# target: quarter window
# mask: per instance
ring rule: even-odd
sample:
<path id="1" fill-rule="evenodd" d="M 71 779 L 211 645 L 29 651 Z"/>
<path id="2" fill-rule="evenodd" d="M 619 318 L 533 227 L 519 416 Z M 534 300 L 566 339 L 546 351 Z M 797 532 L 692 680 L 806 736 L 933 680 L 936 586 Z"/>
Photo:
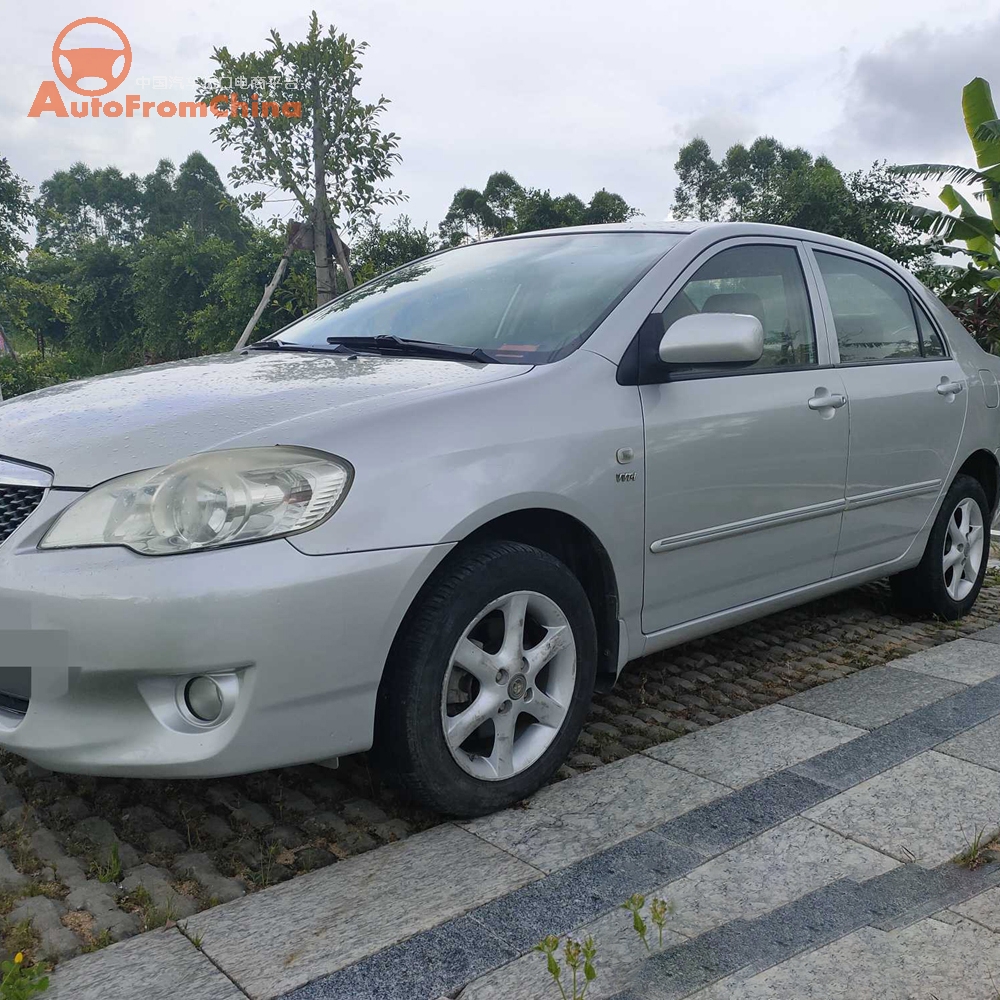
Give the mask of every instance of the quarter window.
<path id="1" fill-rule="evenodd" d="M 918 359 L 922 357 L 921 340 L 910 295 L 901 283 L 880 269 L 856 259 L 817 250 L 815 254 L 825 284 L 833 316 L 841 364 Z"/>
<path id="2" fill-rule="evenodd" d="M 923 357 L 938 358 L 946 357 L 946 351 L 940 336 L 935 329 L 925 309 L 919 302 L 915 301 L 915 309 L 923 353 Z"/>
<path id="3" fill-rule="evenodd" d="M 750 370 L 817 365 L 816 342 L 808 296 L 797 251 L 793 247 L 776 245 L 754 245 L 737 247 L 722 251 L 703 264 L 671 301 L 662 314 L 663 330 L 667 331 L 676 320 L 697 313 L 731 313 L 752 315 L 760 320 L 764 333 L 764 350 L 760 361 L 745 367 Z"/>

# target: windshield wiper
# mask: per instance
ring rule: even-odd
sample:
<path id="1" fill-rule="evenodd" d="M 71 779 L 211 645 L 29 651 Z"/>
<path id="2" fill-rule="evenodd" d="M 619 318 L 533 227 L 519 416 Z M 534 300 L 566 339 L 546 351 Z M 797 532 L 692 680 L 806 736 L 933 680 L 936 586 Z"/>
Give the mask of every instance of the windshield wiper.
<path id="1" fill-rule="evenodd" d="M 253 350 L 286 351 L 299 352 L 331 353 L 330 348 L 316 345 L 303 345 L 286 342 L 278 340 L 264 340 L 250 345 L 244 349 Z"/>
<path id="2" fill-rule="evenodd" d="M 481 363 L 497 363 L 497 359 L 492 356 L 481 348 L 473 348 L 419 340 L 411 340 L 392 335 L 379 335 L 372 337 L 330 337 L 326 339 L 329 344 L 364 350 L 376 351 L 381 354 L 450 359 L 455 360 L 471 360 Z"/>

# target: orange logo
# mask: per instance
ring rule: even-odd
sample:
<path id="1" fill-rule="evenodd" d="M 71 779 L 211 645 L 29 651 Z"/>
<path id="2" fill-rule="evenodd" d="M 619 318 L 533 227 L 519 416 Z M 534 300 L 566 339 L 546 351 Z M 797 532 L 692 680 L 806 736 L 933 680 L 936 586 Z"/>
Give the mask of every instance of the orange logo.
<path id="1" fill-rule="evenodd" d="M 266 100 L 257 93 L 241 93 L 235 88 L 228 94 L 217 94 L 207 101 L 183 100 L 143 100 L 139 94 L 127 94 L 119 100 L 100 101 L 101 97 L 113 91 L 123 83 L 132 65 L 132 48 L 123 31 L 111 21 L 98 17 L 84 17 L 69 23 L 58 35 L 52 48 L 52 65 L 58 80 L 69 90 L 86 99 L 65 104 L 55 80 L 42 80 L 28 113 L 29 118 L 39 118 L 47 112 L 59 118 L 138 117 L 205 117 L 209 114 L 215 117 L 302 118 L 302 106 L 300 101 L 279 102 Z M 92 47 L 63 48 L 63 43 L 70 32 L 83 25 L 98 25 L 115 32 L 122 48 Z M 83 81 L 104 83 L 103 87 L 89 89 L 81 86 Z M 239 80 L 241 88 L 248 81 Z M 121 67 L 115 72 L 120 59 Z"/>
<path id="2" fill-rule="evenodd" d="M 123 31 L 111 21 L 98 17 L 84 17 L 70 23 L 58 35 L 52 49 L 52 64 L 57 77 L 68 89 L 83 97 L 99 97 L 111 92 L 123 82 L 131 67 L 132 55 L 130 44 Z M 111 29 L 119 38 L 123 47 L 119 49 L 105 48 L 61 48 L 62 43 L 71 30 L 86 24 L 95 24 Z M 79 81 L 86 78 L 96 78 L 104 81 L 105 85 L 102 89 L 86 89 L 79 86 Z M 114 74 L 114 64 L 124 55 L 122 68 L 118 74 Z M 62 69 L 61 59 L 65 59 L 71 68 L 68 76 Z"/>

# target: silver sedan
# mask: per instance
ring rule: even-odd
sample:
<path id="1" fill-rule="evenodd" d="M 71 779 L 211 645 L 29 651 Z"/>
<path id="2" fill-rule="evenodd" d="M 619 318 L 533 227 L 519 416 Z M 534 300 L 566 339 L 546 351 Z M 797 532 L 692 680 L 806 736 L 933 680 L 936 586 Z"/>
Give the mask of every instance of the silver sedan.
<path id="1" fill-rule="evenodd" d="M 954 619 L 969 611 L 982 585 L 998 488 L 1000 367 L 910 273 L 868 249 L 811 232 L 751 224 L 676 224 L 560 230 L 480 243 L 429 256 L 367 283 L 246 350 L 63 385 L 0 403 L 0 745 L 56 770 L 114 775 L 215 776 L 333 758 L 373 747 L 385 773 L 430 805 L 453 814 L 479 814 L 523 798 L 552 776 L 579 734 L 594 687 L 608 688 L 631 659 L 864 581 L 890 576 L 898 598 L 917 611 Z"/>

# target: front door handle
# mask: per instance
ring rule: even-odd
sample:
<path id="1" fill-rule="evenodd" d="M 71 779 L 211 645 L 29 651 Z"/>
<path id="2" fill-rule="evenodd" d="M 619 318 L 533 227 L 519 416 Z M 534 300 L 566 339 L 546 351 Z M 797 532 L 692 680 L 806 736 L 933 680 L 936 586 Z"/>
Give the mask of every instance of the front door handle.
<path id="1" fill-rule="evenodd" d="M 952 381 L 946 377 L 943 377 L 941 382 L 936 387 L 937 393 L 943 396 L 953 396 L 963 391 L 964 386 L 962 382 L 958 382 Z"/>
<path id="2" fill-rule="evenodd" d="M 807 404 L 809 408 L 813 410 L 834 409 L 839 408 L 845 405 L 847 401 L 846 397 L 841 394 L 822 393 L 815 396 L 809 399 Z"/>

